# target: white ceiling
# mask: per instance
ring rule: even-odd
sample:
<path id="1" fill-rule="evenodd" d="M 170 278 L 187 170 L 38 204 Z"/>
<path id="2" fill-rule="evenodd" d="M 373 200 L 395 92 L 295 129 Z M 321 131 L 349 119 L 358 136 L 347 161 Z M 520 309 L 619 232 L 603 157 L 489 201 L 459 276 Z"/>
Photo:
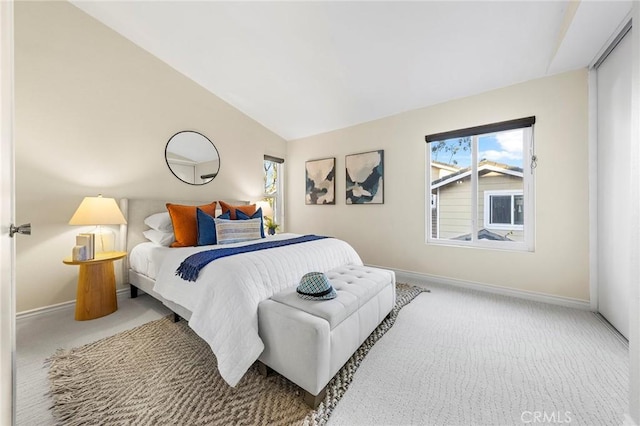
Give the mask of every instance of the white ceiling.
<path id="1" fill-rule="evenodd" d="M 566 1 L 545 1 L 309 2 L 269 2 L 101 1 L 96 2 L 72 1 L 75 5 L 281 136 L 288 140 L 318 134 L 410 110 L 589 65 L 631 10 L 631 1 L 583 1 L 577 4 Z"/>

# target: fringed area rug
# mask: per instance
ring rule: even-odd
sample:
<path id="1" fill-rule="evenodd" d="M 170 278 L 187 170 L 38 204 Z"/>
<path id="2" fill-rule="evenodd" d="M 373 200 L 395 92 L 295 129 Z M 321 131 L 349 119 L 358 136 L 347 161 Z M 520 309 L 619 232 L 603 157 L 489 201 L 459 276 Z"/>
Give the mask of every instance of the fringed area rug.
<path id="1" fill-rule="evenodd" d="M 349 386 L 358 367 L 371 348 L 393 325 L 400 309 L 425 290 L 404 284 L 397 284 L 397 301 L 391 315 L 383 321 L 329 383 L 326 398 L 316 411 L 304 404 L 300 389 L 278 374 L 262 377 L 254 364 L 235 388 L 228 386 L 218 373 L 215 358 L 208 345 L 193 332 L 184 321 L 175 323 L 168 317 L 69 351 L 61 349 L 49 359 L 50 367 L 49 375 L 54 417 L 59 424 L 68 425 L 230 425 L 288 425 L 292 424 L 321 425 L 326 423 L 331 413 Z"/>

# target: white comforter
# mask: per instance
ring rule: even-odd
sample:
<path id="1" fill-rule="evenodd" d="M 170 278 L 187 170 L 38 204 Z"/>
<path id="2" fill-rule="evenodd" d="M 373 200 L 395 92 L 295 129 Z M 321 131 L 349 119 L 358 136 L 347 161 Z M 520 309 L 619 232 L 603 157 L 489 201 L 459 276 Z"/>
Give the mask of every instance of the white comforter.
<path id="1" fill-rule="evenodd" d="M 154 290 L 168 300 L 178 303 L 192 312 L 189 326 L 209 344 L 217 359 L 219 372 L 226 382 L 234 387 L 265 348 L 258 334 L 258 322 L 257 309 L 260 302 L 285 289 L 297 285 L 304 274 L 311 271 L 325 272 L 341 265 L 350 264 L 362 265 L 361 259 L 350 245 L 338 239 L 330 238 L 231 256 L 215 260 L 201 270 L 196 282 L 187 282 L 174 274 L 183 259 L 194 253 L 218 247 L 227 247 L 251 244 L 244 243 L 222 246 L 193 247 L 174 250 L 167 255 L 158 275 Z M 284 239 L 299 236 L 295 234 L 280 234 L 269 238 Z"/>

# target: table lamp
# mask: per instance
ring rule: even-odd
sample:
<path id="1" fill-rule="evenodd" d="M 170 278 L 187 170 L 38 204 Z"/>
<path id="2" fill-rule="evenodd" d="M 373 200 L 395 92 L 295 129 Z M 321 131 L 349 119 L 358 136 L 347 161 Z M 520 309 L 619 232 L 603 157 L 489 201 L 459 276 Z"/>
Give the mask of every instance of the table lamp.
<path id="1" fill-rule="evenodd" d="M 96 197 L 85 197 L 68 223 L 71 225 L 95 225 L 96 227 L 93 233 L 95 234 L 95 252 L 104 252 L 113 251 L 115 246 L 115 233 L 109 229 L 102 228 L 102 225 L 118 225 L 127 223 L 114 198 L 105 198 L 100 195 Z"/>
<path id="2" fill-rule="evenodd" d="M 256 202 L 256 208 L 262 208 L 262 210 L 264 221 L 264 226 L 268 231 L 269 234 L 272 235 L 275 233 L 275 228 L 270 227 L 269 224 L 275 224 L 274 210 L 273 209 L 268 201 L 261 200 Z"/>
<path id="3" fill-rule="evenodd" d="M 258 208 L 262 208 L 262 211 L 263 217 L 266 216 L 272 217 L 273 215 L 273 210 L 271 206 L 268 201 L 260 200 L 255 203 L 256 205 L 256 209 Z"/>

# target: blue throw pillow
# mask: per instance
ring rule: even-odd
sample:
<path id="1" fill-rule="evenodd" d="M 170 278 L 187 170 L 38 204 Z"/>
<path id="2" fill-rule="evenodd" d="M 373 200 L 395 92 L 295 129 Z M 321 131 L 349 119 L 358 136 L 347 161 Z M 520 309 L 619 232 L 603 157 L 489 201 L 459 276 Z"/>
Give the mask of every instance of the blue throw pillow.
<path id="1" fill-rule="evenodd" d="M 264 225 L 262 212 L 262 208 L 260 206 L 252 216 L 250 216 L 243 212 L 239 210 L 236 210 L 236 216 L 238 220 L 243 220 L 260 218 L 261 220 L 261 238 L 265 238 L 264 231 Z"/>
<path id="2" fill-rule="evenodd" d="M 198 208 L 196 212 L 197 226 L 197 246 L 209 245 L 213 245 L 217 244 L 215 222 L 213 217 Z M 227 212 L 217 217 L 223 219 L 230 219 L 230 213 Z"/>

